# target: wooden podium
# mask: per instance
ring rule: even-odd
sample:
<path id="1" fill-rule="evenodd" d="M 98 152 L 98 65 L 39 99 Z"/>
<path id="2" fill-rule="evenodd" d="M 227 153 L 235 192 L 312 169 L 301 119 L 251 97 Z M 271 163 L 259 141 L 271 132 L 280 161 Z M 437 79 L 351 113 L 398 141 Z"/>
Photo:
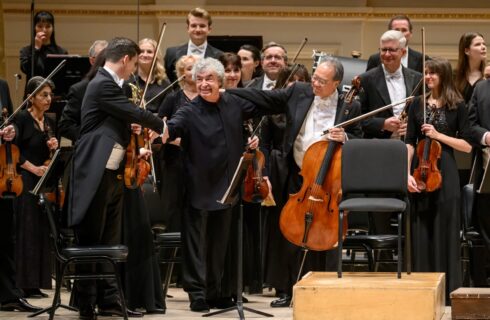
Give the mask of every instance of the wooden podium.
<path id="1" fill-rule="evenodd" d="M 432 319 L 440 320 L 444 314 L 445 308 L 445 275 L 441 273 L 420 273 L 402 274 L 402 279 L 397 279 L 396 273 L 390 273 L 344 272 L 342 278 L 338 278 L 336 273 L 330 272 L 310 272 L 293 287 L 293 319 L 298 320 L 322 320 L 327 319 L 331 320 L 344 319 L 354 320 L 377 319 L 417 320 Z"/>

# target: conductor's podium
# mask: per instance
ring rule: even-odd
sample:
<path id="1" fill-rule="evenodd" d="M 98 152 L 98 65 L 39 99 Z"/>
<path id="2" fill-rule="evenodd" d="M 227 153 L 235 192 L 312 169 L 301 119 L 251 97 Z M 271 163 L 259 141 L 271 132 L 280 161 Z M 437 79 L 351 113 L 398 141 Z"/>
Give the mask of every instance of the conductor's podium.
<path id="1" fill-rule="evenodd" d="M 311 272 L 306 275 L 293 287 L 293 319 L 298 320 L 335 320 L 339 319 L 360 320 L 372 319 L 423 320 L 441 319 L 444 313 L 445 305 L 445 275 L 441 273 L 420 273 L 402 274 L 402 279 L 397 279 L 396 273 L 388 273 L 344 272 L 342 278 L 337 278 L 337 273 L 329 272 Z"/>

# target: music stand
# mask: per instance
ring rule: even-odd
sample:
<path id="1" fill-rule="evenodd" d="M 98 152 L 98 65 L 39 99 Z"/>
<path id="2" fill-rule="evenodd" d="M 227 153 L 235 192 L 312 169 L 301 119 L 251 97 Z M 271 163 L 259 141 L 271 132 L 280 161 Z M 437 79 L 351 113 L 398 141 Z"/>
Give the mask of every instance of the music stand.
<path id="1" fill-rule="evenodd" d="M 234 173 L 233 179 L 221 200 L 217 200 L 220 204 L 231 204 L 235 203 L 236 198 L 240 197 L 240 207 L 238 221 L 238 225 L 237 240 L 238 244 L 237 255 L 237 291 L 236 295 L 237 299 L 235 306 L 203 315 L 203 317 L 208 317 L 228 312 L 235 309 L 238 311 L 239 319 L 244 320 L 245 319 L 244 310 L 258 314 L 267 317 L 273 317 L 273 315 L 247 307 L 243 306 L 242 294 L 243 288 L 243 219 L 243 205 L 240 194 L 242 185 L 246 175 L 247 169 L 253 159 L 242 156 Z"/>
<path id="2" fill-rule="evenodd" d="M 73 150 L 72 147 L 63 147 L 56 150 L 46 171 L 42 177 L 39 180 L 34 189 L 29 192 L 39 197 L 39 204 L 44 212 L 50 212 L 52 209 L 44 194 L 55 191 L 58 185 L 58 181 L 62 176 L 65 170 L 65 168 L 69 163 L 71 159 Z M 59 296 L 55 306 L 56 307 L 50 306 L 31 314 L 27 317 L 34 317 L 43 313 L 48 312 L 49 314 L 54 313 L 55 310 L 60 307 L 73 311 L 78 311 L 78 309 L 67 305 L 61 304 L 61 300 Z M 49 224 L 55 223 L 54 219 L 49 219 Z M 57 262 L 56 265 L 56 273 L 59 273 Z M 54 215 L 51 214 L 47 215 L 49 217 Z M 55 227 L 50 229 L 55 230 Z M 55 237 L 58 235 L 51 235 Z"/>

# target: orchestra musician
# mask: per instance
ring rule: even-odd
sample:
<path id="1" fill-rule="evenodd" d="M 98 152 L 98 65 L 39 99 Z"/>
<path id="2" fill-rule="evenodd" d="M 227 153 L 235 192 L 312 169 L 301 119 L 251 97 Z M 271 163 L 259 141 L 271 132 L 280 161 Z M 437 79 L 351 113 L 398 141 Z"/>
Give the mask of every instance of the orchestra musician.
<path id="1" fill-rule="evenodd" d="M 462 286 L 461 258 L 460 253 L 460 231 L 461 227 L 459 178 L 453 152 L 457 150 L 467 153 L 471 152 L 472 146 L 467 142 L 470 136 L 467 112 L 464 101 L 453 85 L 451 64 L 446 60 L 441 58 L 434 58 L 426 62 L 425 80 L 430 91 L 427 95 L 426 114 L 427 121 L 423 121 L 424 113 L 423 97 L 417 97 L 409 108 L 407 134 L 405 140 L 408 152 L 408 168 L 410 173 L 411 165 L 421 161 L 420 157 L 414 157 L 416 145 L 426 137 L 438 142 L 443 146 L 438 166 L 442 176 L 442 185 L 440 189 L 430 192 L 423 192 L 411 174 L 408 178 L 408 189 L 411 193 L 410 207 L 411 211 L 412 228 L 413 270 L 417 272 L 444 272 L 446 276 L 446 305 L 450 304 L 449 293 Z"/>
<path id="2" fill-rule="evenodd" d="M 16 213 L 16 198 L 0 197 L 0 212 L 3 212 L 0 216 L 0 311 L 36 312 L 42 309 L 32 305 L 24 298 L 24 294 L 17 284 L 16 275 L 16 268 L 14 255 L 15 247 L 14 239 L 16 234 L 14 221 Z M 7 125 L 4 129 L 0 129 L 0 137 L 4 142 L 9 141 L 13 141 L 16 133 L 14 125 Z M 7 106 L 10 99 L 7 83 L 2 79 L 0 82 L 0 93 L 3 106 Z M 12 106 L 10 101 L 10 110 Z"/>
<path id="3" fill-rule="evenodd" d="M 207 42 L 207 38 L 212 29 L 212 19 L 210 14 L 203 8 L 194 8 L 189 13 L 186 20 L 189 39 L 188 43 L 179 46 L 167 48 L 164 60 L 165 68 L 168 78 L 172 83 L 177 79 L 175 75 L 175 65 L 177 60 L 184 55 L 196 55 L 200 57 L 209 57 L 218 58 L 222 53 L 222 51 L 212 46 Z"/>
<path id="4" fill-rule="evenodd" d="M 406 40 L 406 51 L 401 60 L 401 64 L 406 68 L 422 73 L 423 65 L 423 54 L 407 46 L 410 40 L 411 40 L 413 28 L 412 24 L 408 16 L 404 15 L 397 15 L 392 17 L 388 24 L 388 30 L 396 30 L 402 32 Z M 370 56 L 368 60 L 366 71 L 375 68 L 381 64 L 382 62 L 381 54 L 379 52 Z M 430 58 L 426 57 L 427 61 Z"/>
<path id="5" fill-rule="evenodd" d="M 261 65 L 261 57 L 260 50 L 253 45 L 245 44 L 240 47 L 237 53 L 241 60 L 241 66 L 242 64 L 241 71 L 242 75 L 241 79 L 244 86 L 245 86 L 254 78 L 262 76 L 263 72 Z"/>
<path id="6" fill-rule="evenodd" d="M 467 32 L 461 36 L 459 43 L 458 60 L 456 71 L 455 84 L 457 89 L 462 96 L 466 104 L 468 104 L 474 89 L 477 82 L 483 79 L 487 53 L 486 50 L 486 43 L 482 34 L 475 32 Z"/>
<path id="7" fill-rule="evenodd" d="M 469 102 L 469 119 L 472 141 L 475 148 L 474 179 L 474 187 L 476 191 L 483 178 L 485 165 L 488 160 L 487 150 L 490 145 L 490 115 L 488 107 L 490 104 L 490 81 L 486 79 L 475 84 L 473 94 Z M 479 229 L 478 230 L 485 242 L 487 250 L 487 256 L 490 256 L 490 215 L 488 214 L 490 209 L 490 195 L 485 193 L 479 193 L 475 192 L 475 201 L 474 208 L 478 221 L 477 225 Z M 475 275 L 475 286 L 488 286 L 488 274 Z"/>
<path id="8" fill-rule="evenodd" d="M 121 163 L 124 157 L 131 133 L 130 124 L 137 123 L 158 132 L 162 131 L 162 121 L 150 112 L 136 107 L 126 97 L 122 88 L 123 83 L 136 69 L 136 65 L 140 51 L 138 45 L 130 39 L 119 37 L 111 40 L 105 50 L 106 60 L 104 65 L 89 83 L 85 94 L 81 111 L 81 124 L 80 137 L 75 147 L 69 191 L 68 225 L 74 227 L 79 245 L 96 245 L 100 244 L 113 245 L 121 244 L 123 192 L 122 168 Z M 122 315 L 123 311 L 114 281 L 100 281 L 97 287 L 95 281 L 81 281 L 78 286 L 78 305 L 81 319 L 96 319 L 94 307 L 97 303 L 99 315 Z M 127 311 L 130 316 L 143 316 L 138 312 L 131 312 Z M 92 266 L 86 266 L 92 271 Z"/>
<path id="9" fill-rule="evenodd" d="M 261 51 L 261 66 L 264 73 L 262 76 L 256 78 L 256 80 L 251 84 L 249 84 L 249 87 L 254 88 L 265 90 L 272 90 L 275 86 L 277 78 L 281 70 L 285 68 L 287 63 L 287 51 L 284 46 L 274 42 L 270 42 L 263 47 Z"/>
<path id="10" fill-rule="evenodd" d="M 309 146 L 315 142 L 321 140 L 323 131 L 336 124 L 360 115 L 360 107 L 359 102 L 355 100 L 349 105 L 345 104 L 342 95 L 338 92 L 338 87 L 343 77 L 343 66 L 336 58 L 326 56 L 319 64 L 313 76 L 311 84 L 299 82 L 294 83 L 286 89 L 267 91 L 251 88 L 228 90 L 230 93 L 246 99 L 262 108 L 268 107 L 281 108 L 286 114 L 286 125 L 283 149 L 282 167 L 288 170 L 282 173 L 287 177 L 286 181 L 287 187 L 280 188 L 288 193 L 282 195 L 283 199 L 287 198 L 287 194 L 293 194 L 299 191 L 302 183 L 302 179 L 299 173 L 302 167 L 303 157 Z M 289 307 L 292 296 L 292 288 L 296 281 L 298 275 L 302 252 L 300 247 L 296 247 L 295 258 L 289 257 L 287 264 L 282 267 L 287 269 L 287 277 L 284 278 L 283 291 L 277 300 L 271 302 L 271 307 Z M 315 255 L 308 254 L 305 267 L 306 271 L 314 270 L 321 271 L 327 270 L 332 271 L 336 270 L 337 260 L 337 250 L 328 250 L 326 259 L 315 259 Z M 343 143 L 347 140 L 361 136 L 360 125 L 357 123 L 344 129 L 340 128 L 331 129 L 328 135 L 322 138 Z"/>
<path id="11" fill-rule="evenodd" d="M 51 289 L 51 253 L 49 237 L 49 229 L 47 217 L 43 214 L 41 208 L 38 204 L 38 197 L 30 193 L 47 169 L 46 161 L 50 159 L 52 152 L 58 148 L 58 142 L 54 134 L 55 122 L 44 114 L 51 106 L 54 83 L 48 80 L 28 102 L 27 108 L 16 114 L 14 120 L 17 130 L 15 142 L 20 152 L 20 171 L 23 183 L 23 191 L 18 200 L 18 213 L 16 223 L 16 259 L 17 285 L 24 290 L 25 297 L 48 297 L 41 289 Z M 35 76 L 28 81 L 26 88 L 27 95 L 31 93 L 45 80 L 41 76 Z"/>
<path id="12" fill-rule="evenodd" d="M 24 47 L 20 50 L 20 67 L 26 76 L 26 83 L 31 78 L 31 74 L 34 76 L 41 76 L 46 77 L 52 70 L 46 70 L 45 65 L 47 54 L 67 54 L 68 52 L 63 48 L 57 45 L 55 37 L 55 30 L 54 17 L 52 13 L 47 11 L 38 11 L 34 17 L 34 28 L 32 31 L 34 35 L 34 69 L 32 73 L 32 44 Z"/>
<path id="13" fill-rule="evenodd" d="M 401 61 L 406 51 L 406 40 L 402 32 L 395 30 L 388 30 L 379 39 L 381 64 L 374 68 L 360 75 L 361 87 L 363 88 L 359 95 L 363 114 L 403 99 L 410 96 L 422 78 L 422 74 L 416 71 L 407 68 L 402 65 Z M 392 138 L 399 139 L 405 135 L 406 131 L 406 122 L 402 120 L 400 116 L 405 108 L 405 104 L 401 104 L 390 109 L 377 113 L 376 115 L 361 122 L 364 138 L 379 138 L 383 139 Z M 377 213 L 371 215 L 370 220 L 373 224 L 370 228 L 374 234 L 392 234 L 390 221 L 391 213 Z M 385 260 L 391 259 L 391 254 L 387 252 L 379 252 Z M 391 268 L 387 265 L 381 264 L 379 268 Z M 384 269 L 387 271 L 394 271 L 389 269 Z"/>
<path id="14" fill-rule="evenodd" d="M 73 143 L 78 139 L 80 134 L 81 110 L 82 102 L 89 82 L 94 78 L 98 71 L 99 67 L 103 66 L 105 62 L 105 52 L 104 50 L 107 45 L 107 40 L 96 40 L 90 48 L 89 53 L 91 67 L 89 71 L 80 82 L 76 83 L 70 87 L 67 96 L 67 102 L 64 107 L 58 126 L 60 136 L 70 139 Z"/>

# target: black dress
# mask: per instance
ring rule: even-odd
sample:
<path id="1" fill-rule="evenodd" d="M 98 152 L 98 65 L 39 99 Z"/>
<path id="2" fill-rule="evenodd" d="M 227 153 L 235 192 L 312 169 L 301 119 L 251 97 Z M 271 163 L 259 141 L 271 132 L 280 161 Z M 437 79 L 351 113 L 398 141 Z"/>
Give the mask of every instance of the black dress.
<path id="1" fill-rule="evenodd" d="M 17 284 L 19 288 L 34 288 L 51 289 L 51 253 L 49 241 L 49 229 L 47 219 L 38 205 L 36 197 L 28 192 L 33 189 L 40 178 L 25 169 L 20 169 L 23 181 L 23 192 L 19 199 L 18 213 L 17 218 L 15 256 L 17 272 Z M 49 157 L 50 153 L 46 144 L 47 138 L 46 134 L 42 132 L 36 122 L 26 109 L 17 114 L 14 121 L 18 128 L 15 143 L 21 152 L 20 165 L 27 160 L 37 166 L 42 165 Z M 49 118 L 45 117 L 45 129 L 47 124 L 54 129 L 54 124 Z"/>
<path id="2" fill-rule="evenodd" d="M 413 250 L 413 269 L 417 272 L 444 272 L 446 276 L 446 304 L 450 304 L 449 293 L 462 286 L 461 258 L 460 253 L 460 231 L 461 227 L 460 214 L 460 193 L 458 172 L 452 148 L 442 143 L 442 151 L 439 166 L 442 176 L 442 185 L 440 189 L 430 193 L 411 193 L 411 207 Z M 434 127 L 441 133 L 453 137 L 468 139 L 469 130 L 467 113 L 464 102 L 458 103 L 456 109 L 450 110 L 445 106 L 434 111 Z M 415 99 L 409 111 L 406 143 L 416 147 L 417 142 L 424 138 L 420 129 L 423 122 L 423 110 L 419 99 Z M 414 155 L 414 168 L 418 161 Z M 427 116 L 432 112 L 428 111 Z"/>
<path id="3" fill-rule="evenodd" d="M 35 49 L 34 54 L 34 76 L 40 76 L 45 77 L 53 70 L 46 70 L 46 58 L 48 54 L 65 54 L 69 53 L 62 47 L 55 45 L 51 44 L 49 45 L 43 46 L 39 49 Z M 32 48 L 30 44 L 20 50 L 20 66 L 21 70 L 25 73 L 26 77 L 26 84 L 31 77 L 31 66 Z"/>

